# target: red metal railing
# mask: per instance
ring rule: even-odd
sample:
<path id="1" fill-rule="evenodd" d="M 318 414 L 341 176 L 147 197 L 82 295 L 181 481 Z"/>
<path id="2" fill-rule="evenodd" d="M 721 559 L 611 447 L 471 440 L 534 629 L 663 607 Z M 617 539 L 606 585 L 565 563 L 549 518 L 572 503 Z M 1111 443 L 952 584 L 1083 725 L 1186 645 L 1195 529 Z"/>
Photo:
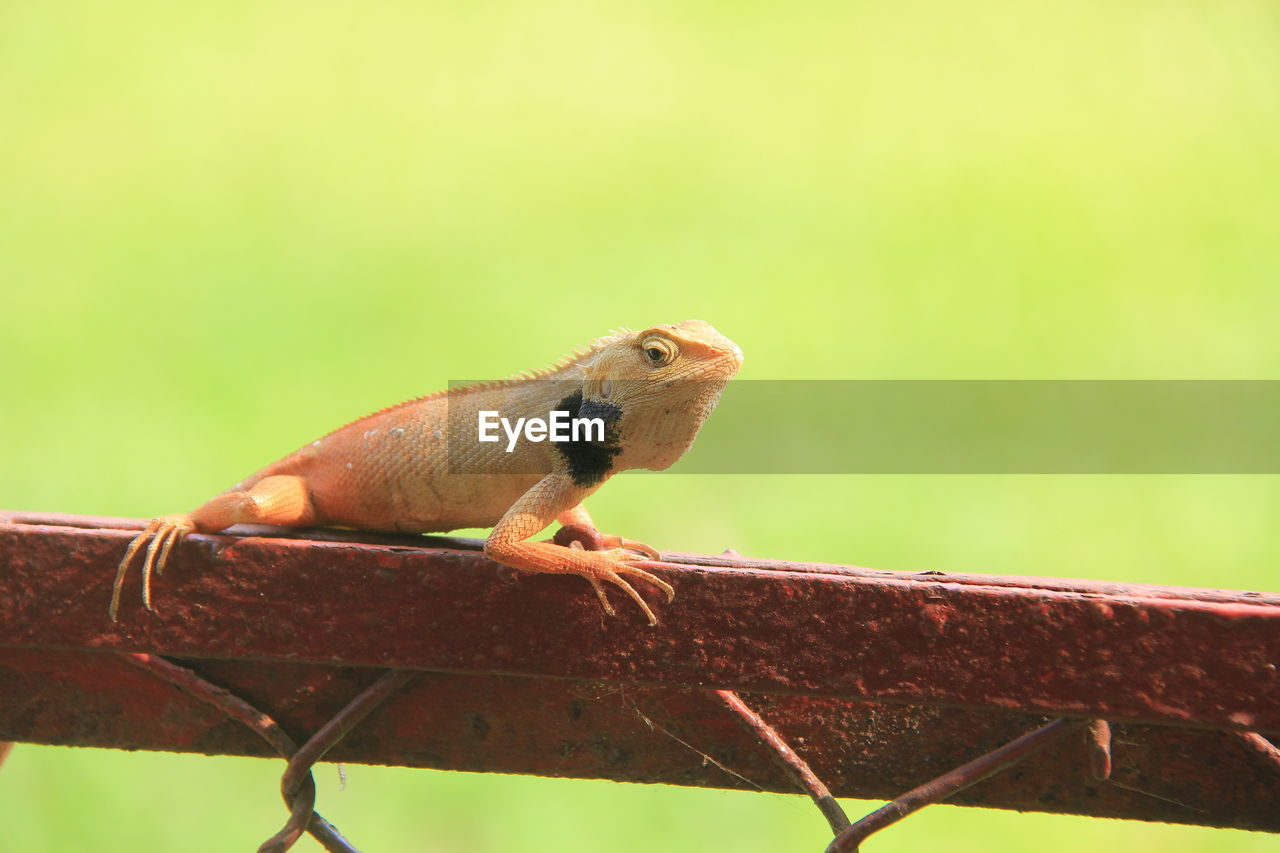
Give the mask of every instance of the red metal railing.
<path id="1" fill-rule="evenodd" d="M 577 578 L 517 575 L 485 559 L 474 540 L 245 529 L 241 535 L 194 535 L 179 547 L 172 569 L 156 582 L 156 614 L 145 612 L 131 586 L 116 624 L 105 615 L 115 565 L 140 521 L 7 513 L 0 523 L 0 739 L 75 745 L 294 757 L 282 786 L 291 822 L 265 849 L 283 849 L 307 827 L 332 850 L 350 849 L 314 813 L 308 768 L 317 759 L 809 793 L 839 837 L 831 849 L 849 850 L 890 816 L 933 801 L 1280 831 L 1280 762 L 1266 735 L 1280 732 L 1280 595 L 1033 578 L 888 572 L 841 566 L 672 553 L 647 566 L 677 587 L 674 604 L 654 603 L 664 622 L 654 629 L 629 610 L 619 619 L 603 617 L 589 588 Z M 888 798 L 918 786 L 886 812 L 850 827 L 834 796 Z M 1016 773 L 989 774 L 1008 764 L 1001 748 L 1044 726 Z"/>

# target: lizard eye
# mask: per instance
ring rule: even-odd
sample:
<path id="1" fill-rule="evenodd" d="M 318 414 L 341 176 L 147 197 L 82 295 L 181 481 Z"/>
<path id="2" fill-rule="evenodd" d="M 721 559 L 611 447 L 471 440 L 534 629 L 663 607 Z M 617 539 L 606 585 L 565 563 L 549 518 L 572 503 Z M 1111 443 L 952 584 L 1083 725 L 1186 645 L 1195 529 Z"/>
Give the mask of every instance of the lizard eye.
<path id="1" fill-rule="evenodd" d="M 666 339 L 656 337 L 652 337 L 645 340 L 641 345 L 646 358 L 653 367 L 660 367 L 671 363 L 677 354 L 675 345 Z"/>

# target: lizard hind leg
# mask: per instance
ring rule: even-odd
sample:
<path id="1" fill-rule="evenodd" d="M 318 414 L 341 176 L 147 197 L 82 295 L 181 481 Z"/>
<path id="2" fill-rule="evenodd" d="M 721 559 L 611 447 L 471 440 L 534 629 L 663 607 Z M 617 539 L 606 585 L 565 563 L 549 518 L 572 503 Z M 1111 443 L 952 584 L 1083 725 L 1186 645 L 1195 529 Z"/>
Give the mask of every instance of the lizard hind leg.
<path id="1" fill-rule="evenodd" d="M 254 522 L 287 526 L 313 523 L 316 515 L 304 478 L 294 475 L 275 475 L 264 478 L 246 490 L 235 490 L 217 496 L 190 513 L 164 516 L 154 519 L 130 544 L 117 569 L 109 611 L 110 620 L 116 621 L 123 583 L 129 567 L 137 554 L 145 548 L 141 566 L 143 605 L 154 612 L 151 601 L 151 576 L 163 574 L 174 545 L 191 532 L 223 530 L 235 524 Z"/>

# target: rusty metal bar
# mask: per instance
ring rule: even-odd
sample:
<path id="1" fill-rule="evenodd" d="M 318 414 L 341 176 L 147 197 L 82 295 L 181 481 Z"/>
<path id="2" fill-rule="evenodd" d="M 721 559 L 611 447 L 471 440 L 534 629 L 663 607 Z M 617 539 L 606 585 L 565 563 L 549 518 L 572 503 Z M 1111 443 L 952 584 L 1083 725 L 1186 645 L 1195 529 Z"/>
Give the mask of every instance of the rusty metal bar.
<path id="1" fill-rule="evenodd" d="M 1216 592 L 1213 600 L 1172 589 L 1104 584 L 1073 583 L 1070 590 L 1025 587 L 1022 579 L 951 583 L 945 574 L 875 573 L 874 578 L 806 567 L 801 570 L 743 568 L 723 559 L 714 567 L 667 562 L 648 565 L 679 589 L 677 602 L 662 608 L 663 628 L 655 631 L 638 618 L 604 619 L 577 577 L 517 576 L 472 551 L 411 547 L 406 536 L 392 545 L 219 535 L 192 535 L 177 551 L 174 571 L 158 581 L 158 615 L 143 611 L 133 587 L 118 624 L 105 618 L 112 572 L 131 534 L 123 530 L 30 523 L 0 522 L 0 601 L 0 645 L 145 650 L 171 656 L 240 657 L 591 679 L 961 705 L 1144 722 L 1280 732 L 1280 595 Z"/>
<path id="2" fill-rule="evenodd" d="M 178 548 L 171 568 L 155 585 L 157 615 L 142 610 L 134 578 L 116 624 L 105 617 L 114 567 L 139 521 L 9 514 L 0 522 L 0 740 L 249 755 L 272 754 L 250 730 L 226 725 L 222 714 L 145 676 L 109 651 L 166 654 L 273 716 L 297 740 L 306 740 L 389 667 L 421 671 L 417 679 L 379 707 L 327 755 L 331 760 L 788 791 L 797 784 L 708 690 L 735 690 L 793 746 L 834 795 L 888 799 L 1019 736 L 1048 716 L 1108 719 L 1114 729 L 1112 778 L 1095 780 L 1083 738 L 1064 738 L 1006 773 L 959 793 L 948 802 L 1280 831 L 1280 775 L 1273 761 L 1240 731 L 1280 732 L 1280 595 L 1017 578 L 883 572 L 847 567 L 674 554 L 651 566 L 679 593 L 655 630 L 634 614 L 604 619 L 588 586 L 577 578 L 519 576 L 485 560 L 472 540 L 247 530 L 236 535 L 193 536 Z"/>

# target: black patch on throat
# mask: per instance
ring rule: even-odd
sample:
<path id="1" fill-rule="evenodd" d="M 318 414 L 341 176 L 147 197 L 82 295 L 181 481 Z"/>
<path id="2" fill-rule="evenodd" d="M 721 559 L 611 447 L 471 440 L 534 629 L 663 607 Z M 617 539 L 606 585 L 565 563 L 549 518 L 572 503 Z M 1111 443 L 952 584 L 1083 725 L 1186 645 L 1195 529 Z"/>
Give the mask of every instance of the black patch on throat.
<path id="1" fill-rule="evenodd" d="M 622 414 L 621 408 L 609 403 L 589 399 L 584 401 L 580 390 L 560 401 L 556 408 L 569 413 L 570 419 L 585 418 L 600 418 L 605 425 L 603 442 L 572 440 L 554 443 L 555 450 L 566 460 L 572 482 L 581 487 L 590 487 L 600 483 L 612 469 L 613 459 L 622 450 L 617 426 Z"/>

